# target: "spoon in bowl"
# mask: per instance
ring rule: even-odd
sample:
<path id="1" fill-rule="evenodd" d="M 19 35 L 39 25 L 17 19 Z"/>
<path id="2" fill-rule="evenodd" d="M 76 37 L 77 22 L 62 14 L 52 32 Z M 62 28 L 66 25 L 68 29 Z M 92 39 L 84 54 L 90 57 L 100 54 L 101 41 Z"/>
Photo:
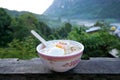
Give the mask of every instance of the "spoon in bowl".
<path id="1" fill-rule="evenodd" d="M 31 32 L 38 40 L 42 42 L 45 47 L 47 47 L 46 40 L 39 35 L 38 33 L 33 30 L 31 30 Z"/>

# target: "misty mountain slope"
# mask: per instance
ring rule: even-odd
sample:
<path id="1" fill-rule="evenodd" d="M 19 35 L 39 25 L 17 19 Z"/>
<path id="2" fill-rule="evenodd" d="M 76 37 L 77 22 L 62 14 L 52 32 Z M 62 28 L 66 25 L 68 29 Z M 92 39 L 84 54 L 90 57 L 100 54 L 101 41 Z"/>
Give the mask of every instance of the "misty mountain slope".
<path id="1" fill-rule="evenodd" d="M 45 15 L 54 16 L 69 18 L 91 18 L 89 19 L 94 18 L 115 18 L 120 19 L 120 0 L 54 0 L 53 4 L 44 12 Z"/>

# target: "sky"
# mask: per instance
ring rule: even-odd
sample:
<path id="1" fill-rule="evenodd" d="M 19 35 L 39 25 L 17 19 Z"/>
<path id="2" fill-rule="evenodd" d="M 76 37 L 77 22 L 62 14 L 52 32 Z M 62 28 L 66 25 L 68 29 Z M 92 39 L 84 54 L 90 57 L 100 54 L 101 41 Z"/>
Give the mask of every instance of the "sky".
<path id="1" fill-rule="evenodd" d="M 52 3 L 54 0 L 0 0 L 0 7 L 9 9 L 10 10 L 24 11 L 27 11 L 38 14 L 42 14 Z"/>

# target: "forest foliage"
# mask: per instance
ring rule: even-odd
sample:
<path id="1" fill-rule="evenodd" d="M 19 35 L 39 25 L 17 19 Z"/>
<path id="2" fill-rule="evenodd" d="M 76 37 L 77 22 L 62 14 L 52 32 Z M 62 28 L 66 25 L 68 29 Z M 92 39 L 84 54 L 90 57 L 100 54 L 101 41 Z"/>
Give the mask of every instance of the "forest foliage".
<path id="1" fill-rule="evenodd" d="M 70 23 L 67 22 L 56 28 L 52 28 L 48 26 L 45 22 L 42 22 L 42 20 L 38 20 L 32 13 L 28 13 L 22 14 L 16 17 L 13 17 L 8 14 L 3 8 L 0 8 L 0 58 L 13 58 L 28 59 L 35 58 L 33 57 L 38 57 L 36 50 L 36 46 L 41 43 L 36 39 L 36 38 L 32 36 L 30 32 L 32 29 L 39 33 L 39 34 L 47 40 L 60 39 L 66 39 L 75 40 L 82 43 L 85 47 L 84 53 L 82 57 L 82 58 L 87 59 L 90 57 L 105 57 L 109 56 L 108 51 L 114 48 L 117 48 L 119 51 L 120 49 L 120 39 L 113 35 L 109 34 L 109 25 L 105 23 L 96 22 L 96 24 L 94 25 L 100 26 L 102 29 L 99 31 L 92 34 L 86 33 L 85 30 L 88 29 L 84 26 L 75 26 Z"/>

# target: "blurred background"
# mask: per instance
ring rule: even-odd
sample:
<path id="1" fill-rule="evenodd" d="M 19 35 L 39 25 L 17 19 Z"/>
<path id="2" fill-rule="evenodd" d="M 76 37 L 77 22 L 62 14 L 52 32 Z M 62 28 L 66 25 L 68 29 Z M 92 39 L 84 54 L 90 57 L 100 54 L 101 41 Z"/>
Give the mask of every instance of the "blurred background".
<path id="1" fill-rule="evenodd" d="M 89 59 L 89 57 L 119 57 L 120 53 L 120 0 L 28 0 L 0 0 L 0 58 L 11 58 L 30 59 L 36 57 L 38 57 L 36 53 L 36 46 L 40 43 L 36 38 L 31 35 L 30 30 L 34 29 L 36 31 L 43 37 L 47 40 L 60 39 L 68 39 L 75 40 L 84 44 L 85 48 L 84 55 L 83 53 L 82 59 Z M 112 53 L 110 51 L 114 50 Z"/>

